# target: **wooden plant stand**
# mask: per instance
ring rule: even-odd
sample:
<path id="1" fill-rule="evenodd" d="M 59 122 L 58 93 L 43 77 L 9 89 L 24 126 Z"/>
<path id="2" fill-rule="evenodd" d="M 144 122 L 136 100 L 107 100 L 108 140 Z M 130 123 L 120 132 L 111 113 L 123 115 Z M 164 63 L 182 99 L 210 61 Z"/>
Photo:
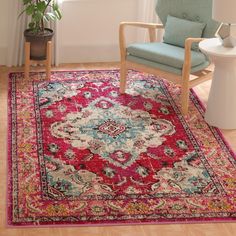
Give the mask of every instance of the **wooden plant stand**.
<path id="1" fill-rule="evenodd" d="M 48 79 L 49 81 L 51 74 L 51 69 L 52 51 L 52 42 L 50 41 L 49 40 L 47 44 L 47 48 L 46 59 L 44 60 L 32 60 L 30 57 L 30 42 L 25 42 L 25 66 L 24 71 L 25 75 L 25 79 L 29 80 L 30 65 L 33 63 L 44 64 L 46 68 L 46 79 Z"/>

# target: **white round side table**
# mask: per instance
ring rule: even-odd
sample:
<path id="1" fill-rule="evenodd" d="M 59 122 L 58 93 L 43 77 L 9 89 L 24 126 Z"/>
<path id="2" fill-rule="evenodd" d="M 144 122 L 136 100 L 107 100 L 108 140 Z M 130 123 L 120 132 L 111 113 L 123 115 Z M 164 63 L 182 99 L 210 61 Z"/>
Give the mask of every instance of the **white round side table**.
<path id="1" fill-rule="evenodd" d="M 200 42 L 199 45 L 200 50 L 208 56 L 215 65 L 214 73 L 213 74 L 213 78 L 206 110 L 205 117 L 206 122 L 211 125 L 223 129 L 236 129 L 236 47 L 230 48 L 223 47 L 219 39 L 215 38 L 207 39 Z"/>

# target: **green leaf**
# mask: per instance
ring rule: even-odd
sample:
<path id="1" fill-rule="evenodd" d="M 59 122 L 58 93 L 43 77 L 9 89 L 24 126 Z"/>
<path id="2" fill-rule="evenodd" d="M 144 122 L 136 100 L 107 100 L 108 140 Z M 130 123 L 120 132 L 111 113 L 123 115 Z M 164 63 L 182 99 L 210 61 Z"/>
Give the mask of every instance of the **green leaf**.
<path id="1" fill-rule="evenodd" d="M 52 6 L 53 10 L 55 11 L 59 9 L 59 7 L 57 3 L 55 1 Z"/>
<path id="2" fill-rule="evenodd" d="M 38 11 L 44 12 L 47 6 L 45 2 L 44 1 L 42 2 L 37 3 L 36 7 Z"/>
<path id="3" fill-rule="evenodd" d="M 32 19 L 36 22 L 40 22 L 43 17 L 43 14 L 40 12 L 36 12 L 34 13 L 36 14 L 32 15 Z"/>
<path id="4" fill-rule="evenodd" d="M 62 17 L 62 15 L 59 9 L 55 10 L 55 15 L 58 20 L 60 20 Z"/>
<path id="5" fill-rule="evenodd" d="M 23 4 L 26 5 L 32 1 L 33 0 L 23 0 Z"/>
<path id="6" fill-rule="evenodd" d="M 56 18 L 56 17 L 53 13 L 49 12 L 45 14 L 45 16 L 52 20 L 55 20 Z"/>
<path id="7" fill-rule="evenodd" d="M 28 15 L 32 15 L 34 11 L 34 5 L 29 5 L 26 9 L 26 14 Z"/>
<path id="8" fill-rule="evenodd" d="M 43 20 L 49 22 L 51 20 L 46 16 L 47 15 L 43 16 Z"/>
<path id="9" fill-rule="evenodd" d="M 34 28 L 35 24 L 34 22 L 30 22 L 28 25 L 29 28 L 32 29 Z"/>

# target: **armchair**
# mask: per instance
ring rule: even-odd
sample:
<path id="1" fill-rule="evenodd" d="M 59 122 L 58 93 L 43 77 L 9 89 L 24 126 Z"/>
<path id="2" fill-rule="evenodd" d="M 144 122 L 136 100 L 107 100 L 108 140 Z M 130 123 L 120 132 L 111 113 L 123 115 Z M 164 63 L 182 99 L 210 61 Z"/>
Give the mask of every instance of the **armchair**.
<path id="1" fill-rule="evenodd" d="M 212 0 L 157 0 L 156 8 L 156 12 L 160 19 L 162 24 L 134 22 L 121 22 L 119 30 L 120 53 L 121 57 L 120 68 L 120 93 L 125 93 L 127 70 L 132 69 L 149 73 L 159 76 L 181 86 L 181 111 L 184 116 L 188 113 L 189 93 L 189 89 L 211 78 L 213 72 L 207 68 L 210 63 L 206 56 L 199 51 L 195 44 L 206 38 L 213 38 L 220 24 L 212 19 Z M 150 42 L 146 43 L 135 43 L 127 46 L 125 40 L 125 29 L 128 27 L 139 27 L 148 29 Z M 156 31 L 161 28 L 165 28 L 164 42 L 156 42 Z M 192 26 L 196 29 L 193 33 Z M 185 31 L 185 26 L 188 27 Z M 189 35 L 184 35 L 188 33 L 189 31 Z M 174 23 L 175 25 L 170 25 Z M 177 31 L 175 36 L 175 31 Z"/>

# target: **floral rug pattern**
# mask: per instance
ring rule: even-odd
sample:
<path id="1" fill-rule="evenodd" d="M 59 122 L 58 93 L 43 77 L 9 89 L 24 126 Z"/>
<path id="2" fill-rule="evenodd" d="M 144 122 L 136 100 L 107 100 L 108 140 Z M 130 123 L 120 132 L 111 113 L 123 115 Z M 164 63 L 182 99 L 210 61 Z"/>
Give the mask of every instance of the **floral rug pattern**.
<path id="1" fill-rule="evenodd" d="M 93 70 L 89 71 L 53 72 L 51 80 L 46 82 L 44 73 L 32 73 L 30 81 L 24 81 L 22 73 L 11 73 L 9 83 L 9 155 L 8 202 L 8 223 L 15 226 L 50 225 L 56 224 L 61 225 L 110 224 L 215 221 L 235 221 L 236 213 L 236 166 L 235 155 L 225 142 L 219 130 L 208 126 L 204 120 L 204 110 L 195 93 L 191 92 L 189 115 L 183 117 L 180 112 L 179 100 L 180 92 L 179 88 L 159 78 L 146 74 L 133 71 L 129 71 L 126 94 L 119 94 L 119 70 Z"/>

